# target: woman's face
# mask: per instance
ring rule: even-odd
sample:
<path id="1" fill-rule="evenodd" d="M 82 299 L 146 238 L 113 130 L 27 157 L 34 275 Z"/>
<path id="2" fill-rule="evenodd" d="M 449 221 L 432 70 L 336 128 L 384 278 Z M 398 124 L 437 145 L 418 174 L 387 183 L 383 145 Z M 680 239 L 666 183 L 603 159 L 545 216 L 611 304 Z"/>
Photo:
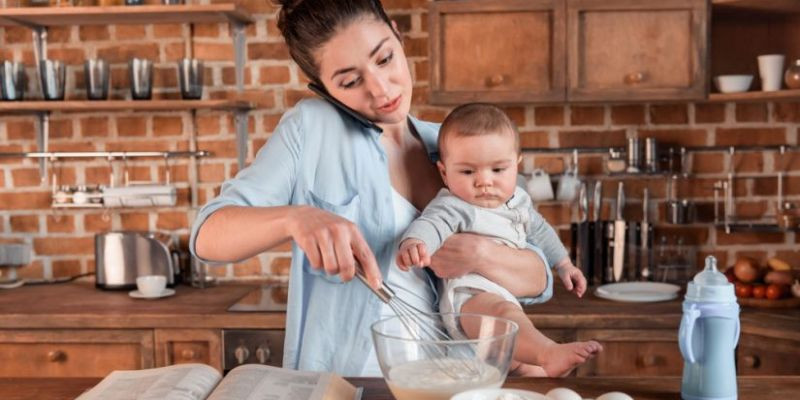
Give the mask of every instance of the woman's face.
<path id="1" fill-rule="evenodd" d="M 410 108 L 412 89 L 411 78 L 406 58 L 401 44 L 390 27 L 384 22 L 371 17 L 358 18 L 343 28 L 318 50 L 316 55 L 320 68 L 320 79 L 330 94 L 343 103 L 376 123 L 391 124 L 405 121 Z"/>

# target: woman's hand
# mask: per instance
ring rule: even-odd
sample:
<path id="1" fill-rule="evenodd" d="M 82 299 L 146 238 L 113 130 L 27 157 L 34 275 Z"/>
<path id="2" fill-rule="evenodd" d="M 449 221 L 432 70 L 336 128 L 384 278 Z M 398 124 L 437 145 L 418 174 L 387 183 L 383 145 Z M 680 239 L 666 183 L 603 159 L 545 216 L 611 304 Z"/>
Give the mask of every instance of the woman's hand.
<path id="1" fill-rule="evenodd" d="M 482 256 L 486 252 L 485 248 L 487 244 L 491 239 L 476 234 L 466 233 L 454 234 L 447 238 L 440 248 L 431 256 L 430 267 L 438 277 L 449 279 L 461 277 L 469 273 L 476 272 L 481 269 L 482 265 L 486 261 Z"/>
<path id="2" fill-rule="evenodd" d="M 304 252 L 309 259 L 312 268 L 319 269 L 324 269 L 327 274 L 332 275 L 338 274 L 344 282 L 352 280 L 355 274 L 356 265 L 360 264 L 370 285 L 376 289 L 381 287 L 382 279 L 375 257 L 356 225 L 346 219 L 332 213 L 308 206 L 294 207 L 289 219 L 288 229 L 291 237 Z"/>

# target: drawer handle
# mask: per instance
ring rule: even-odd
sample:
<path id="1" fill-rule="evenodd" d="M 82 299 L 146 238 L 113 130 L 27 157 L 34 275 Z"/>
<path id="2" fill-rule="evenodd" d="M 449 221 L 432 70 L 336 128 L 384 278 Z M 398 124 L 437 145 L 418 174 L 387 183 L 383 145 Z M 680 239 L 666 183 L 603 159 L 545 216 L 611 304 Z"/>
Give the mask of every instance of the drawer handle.
<path id="1" fill-rule="evenodd" d="M 625 74 L 624 80 L 625 84 L 629 85 L 633 85 L 640 84 L 645 81 L 646 77 L 645 73 L 641 72 L 633 72 L 635 73 L 630 73 L 626 75 Z"/>
<path id="2" fill-rule="evenodd" d="M 487 78 L 486 82 L 486 86 L 489 87 L 495 87 L 505 83 L 506 80 L 505 75 L 501 74 L 497 74 Z"/>
<path id="3" fill-rule="evenodd" d="M 181 355 L 182 359 L 187 360 L 192 360 L 196 359 L 198 355 L 194 350 L 190 349 L 186 349 L 182 350 Z"/>
<path id="4" fill-rule="evenodd" d="M 749 368 L 758 368 L 760 365 L 760 358 L 756 355 L 749 355 L 744 357 L 743 358 L 742 360 L 744 365 L 745 366 Z"/>
<path id="5" fill-rule="evenodd" d="M 50 362 L 62 362 L 66 360 L 66 353 L 60 350 L 52 350 L 47 353 L 47 357 Z"/>
<path id="6" fill-rule="evenodd" d="M 659 360 L 659 357 L 651 354 L 651 355 L 640 356 L 641 365 L 645 367 L 652 367 L 657 365 Z"/>
<path id="7" fill-rule="evenodd" d="M 267 364 L 270 360 L 271 356 L 271 352 L 268 346 L 259 346 L 256 350 L 256 357 L 261 364 Z"/>

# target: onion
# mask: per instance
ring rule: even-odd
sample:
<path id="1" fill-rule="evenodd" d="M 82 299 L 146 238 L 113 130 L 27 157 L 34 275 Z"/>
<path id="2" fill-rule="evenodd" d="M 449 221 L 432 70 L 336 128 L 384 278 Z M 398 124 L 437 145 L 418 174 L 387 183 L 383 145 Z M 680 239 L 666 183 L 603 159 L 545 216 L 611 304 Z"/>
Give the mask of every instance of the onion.
<path id="1" fill-rule="evenodd" d="M 740 257 L 736 262 L 734 266 L 734 273 L 737 279 L 742 282 L 750 283 L 756 280 L 760 277 L 760 268 L 755 260 L 749 257 Z"/>

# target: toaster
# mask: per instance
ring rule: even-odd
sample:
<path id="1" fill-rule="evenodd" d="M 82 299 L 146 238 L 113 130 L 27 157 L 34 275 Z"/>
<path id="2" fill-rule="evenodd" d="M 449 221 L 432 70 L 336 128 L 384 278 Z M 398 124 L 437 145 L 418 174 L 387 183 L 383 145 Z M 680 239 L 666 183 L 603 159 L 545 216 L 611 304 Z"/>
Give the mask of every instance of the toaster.
<path id="1" fill-rule="evenodd" d="M 167 286 L 174 286 L 180 276 L 180 253 L 173 248 L 172 240 L 168 235 L 151 232 L 113 231 L 95 235 L 96 287 L 102 289 L 134 289 L 136 285 L 136 277 L 150 275 L 162 275 L 167 277 Z"/>

